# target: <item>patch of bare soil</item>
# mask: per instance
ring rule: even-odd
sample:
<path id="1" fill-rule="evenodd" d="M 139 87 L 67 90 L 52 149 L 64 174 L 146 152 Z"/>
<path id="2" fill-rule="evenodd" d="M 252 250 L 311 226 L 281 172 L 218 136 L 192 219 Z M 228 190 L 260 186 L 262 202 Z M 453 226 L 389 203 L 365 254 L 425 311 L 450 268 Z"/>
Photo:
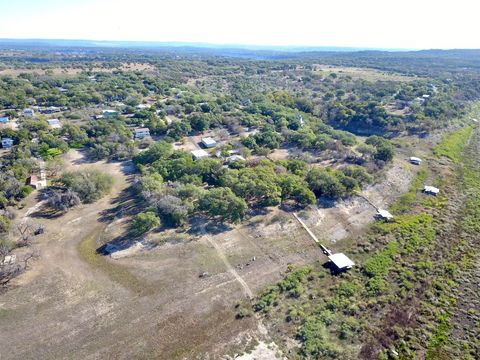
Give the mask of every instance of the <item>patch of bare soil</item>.
<path id="1" fill-rule="evenodd" d="M 319 205 L 315 210 L 302 212 L 302 218 L 306 218 L 306 223 L 319 238 L 331 242 L 335 242 L 348 237 L 356 235 L 364 229 L 366 225 L 372 222 L 377 209 L 362 197 L 352 197 L 352 198 L 335 202 L 326 202 Z M 418 168 L 401 158 L 396 158 L 393 163 L 386 172 L 384 180 L 368 187 L 362 191 L 362 196 L 365 196 L 373 204 L 377 207 L 386 209 L 392 203 L 403 193 L 409 189 L 410 183 L 414 176 Z"/>

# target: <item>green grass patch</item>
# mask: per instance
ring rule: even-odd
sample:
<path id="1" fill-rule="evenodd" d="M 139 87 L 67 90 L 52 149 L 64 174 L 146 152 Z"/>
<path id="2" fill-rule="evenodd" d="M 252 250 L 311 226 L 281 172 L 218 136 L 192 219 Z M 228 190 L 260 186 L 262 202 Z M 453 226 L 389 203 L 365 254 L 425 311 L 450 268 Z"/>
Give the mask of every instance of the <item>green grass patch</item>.
<path id="1" fill-rule="evenodd" d="M 463 151 L 472 133 L 473 129 L 471 126 L 468 126 L 459 130 L 448 135 L 438 144 L 434 150 L 435 155 L 439 156 L 443 156 L 448 158 L 458 164 L 461 160 Z"/>
<path id="2" fill-rule="evenodd" d="M 398 215 L 406 212 L 410 210 L 412 206 L 416 203 L 417 199 L 417 195 L 420 189 L 422 189 L 426 179 L 427 179 L 428 173 L 425 169 L 421 169 L 416 175 L 412 181 L 410 186 L 410 190 L 406 193 L 399 197 L 399 198 L 394 204 L 390 206 L 390 211 L 394 214 Z"/>
<path id="3" fill-rule="evenodd" d="M 277 300 L 280 294 L 286 293 L 291 297 L 299 297 L 304 291 L 302 284 L 305 282 L 307 275 L 311 273 L 312 267 L 306 266 L 294 270 L 290 265 L 288 269 L 289 272 L 286 277 L 275 285 L 266 288 L 258 300 L 253 306 L 255 311 L 269 312 L 277 303 Z"/>

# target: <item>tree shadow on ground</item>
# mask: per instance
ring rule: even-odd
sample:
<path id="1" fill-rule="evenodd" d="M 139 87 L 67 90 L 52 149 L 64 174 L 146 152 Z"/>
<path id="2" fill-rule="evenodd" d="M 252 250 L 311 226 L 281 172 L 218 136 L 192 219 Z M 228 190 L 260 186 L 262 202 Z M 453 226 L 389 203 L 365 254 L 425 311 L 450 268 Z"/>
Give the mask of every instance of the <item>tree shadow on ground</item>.
<path id="1" fill-rule="evenodd" d="M 343 269 L 341 270 L 336 267 L 333 263 L 332 261 L 327 261 L 321 266 L 325 269 L 329 271 L 332 276 L 340 276 L 348 271 L 347 269 Z"/>
<path id="2" fill-rule="evenodd" d="M 118 218 L 122 218 L 125 216 L 132 216 L 138 214 L 143 208 L 144 204 L 135 202 L 135 191 L 132 187 L 128 187 L 121 191 L 116 197 L 111 199 L 110 203 L 115 206 L 110 208 L 103 210 L 100 214 L 98 221 L 103 222 L 110 222 Z"/>
<path id="3" fill-rule="evenodd" d="M 229 231 L 233 229 L 230 225 L 222 222 L 210 219 L 207 219 L 203 217 L 199 217 L 191 219 L 190 223 L 190 227 L 187 231 L 187 234 L 195 236 L 200 236 L 205 234 L 216 235 Z"/>
<path id="4" fill-rule="evenodd" d="M 333 198 L 326 198 L 322 197 L 318 200 L 318 204 L 317 202 L 319 208 L 325 208 L 323 209 L 333 208 L 336 206 L 337 202 L 337 200 Z"/>

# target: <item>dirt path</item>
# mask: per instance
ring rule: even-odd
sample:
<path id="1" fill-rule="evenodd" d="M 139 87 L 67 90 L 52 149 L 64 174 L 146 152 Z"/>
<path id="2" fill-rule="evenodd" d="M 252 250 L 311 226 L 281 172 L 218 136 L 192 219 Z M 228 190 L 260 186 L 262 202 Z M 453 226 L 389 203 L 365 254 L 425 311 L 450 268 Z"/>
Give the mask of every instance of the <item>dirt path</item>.
<path id="1" fill-rule="evenodd" d="M 254 297 L 253 293 L 246 282 L 244 280 L 232 266 L 225 255 L 221 247 L 217 244 L 213 238 L 207 235 L 206 234 L 205 238 L 215 249 L 218 255 L 225 265 L 228 271 L 236 280 L 241 285 L 243 289 L 245 294 L 247 295 L 250 300 Z"/>

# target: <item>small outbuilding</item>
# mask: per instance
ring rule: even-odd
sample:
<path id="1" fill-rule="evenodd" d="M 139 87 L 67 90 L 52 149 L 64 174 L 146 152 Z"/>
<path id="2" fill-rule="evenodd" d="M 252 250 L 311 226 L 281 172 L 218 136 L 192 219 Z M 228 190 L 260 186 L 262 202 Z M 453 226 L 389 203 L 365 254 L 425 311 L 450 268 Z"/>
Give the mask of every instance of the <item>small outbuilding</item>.
<path id="1" fill-rule="evenodd" d="M 56 129 L 61 128 L 61 125 L 59 119 L 48 119 L 47 121 L 50 128 L 52 129 Z"/>
<path id="2" fill-rule="evenodd" d="M 206 137 L 201 139 L 202 144 L 207 148 L 212 148 L 216 146 L 217 144 L 217 142 L 211 137 Z"/>
<path id="3" fill-rule="evenodd" d="M 209 157 L 209 155 L 205 150 L 201 149 L 197 150 L 195 150 L 191 151 L 193 159 L 196 160 Z"/>
<path id="4" fill-rule="evenodd" d="M 9 138 L 4 138 L 0 140 L 2 141 L 1 142 L 2 148 L 10 148 L 12 147 L 14 142 L 13 139 Z"/>
<path id="5" fill-rule="evenodd" d="M 336 270 L 340 271 L 344 271 L 352 268 L 355 264 L 352 260 L 348 258 L 345 254 L 341 253 L 338 253 L 330 255 L 329 254 L 328 258 L 332 263 L 336 269 Z"/>
<path id="6" fill-rule="evenodd" d="M 27 178 L 26 185 L 28 185 L 32 187 L 34 189 L 39 189 L 43 188 L 47 186 L 45 178 L 43 177 L 40 181 L 36 175 L 31 175 L 31 176 Z"/>
<path id="7" fill-rule="evenodd" d="M 137 128 L 135 129 L 134 130 L 134 135 L 135 139 L 143 139 L 146 137 L 150 136 L 150 133 L 148 128 Z"/>
<path id="8" fill-rule="evenodd" d="M 119 113 L 115 110 L 103 110 L 102 113 L 103 118 L 113 118 L 117 116 L 118 114 Z"/>
<path id="9" fill-rule="evenodd" d="M 230 164 L 236 161 L 246 161 L 246 160 L 243 156 L 239 155 L 232 155 L 227 158 L 228 163 Z"/>
<path id="10" fill-rule="evenodd" d="M 29 108 L 23 110 L 23 116 L 27 118 L 31 118 L 33 117 L 35 113 L 33 109 Z"/>
<path id="11" fill-rule="evenodd" d="M 436 196 L 439 192 L 440 190 L 438 188 L 431 186 L 424 186 L 423 192 L 427 194 Z"/>
<path id="12" fill-rule="evenodd" d="M 409 162 L 415 165 L 420 165 L 422 161 L 423 160 L 417 157 L 410 157 L 409 161 L 411 161 Z"/>
<path id="13" fill-rule="evenodd" d="M 376 218 L 385 220 L 389 221 L 393 219 L 394 218 L 392 214 L 388 211 L 383 209 L 378 209 L 377 211 Z"/>

